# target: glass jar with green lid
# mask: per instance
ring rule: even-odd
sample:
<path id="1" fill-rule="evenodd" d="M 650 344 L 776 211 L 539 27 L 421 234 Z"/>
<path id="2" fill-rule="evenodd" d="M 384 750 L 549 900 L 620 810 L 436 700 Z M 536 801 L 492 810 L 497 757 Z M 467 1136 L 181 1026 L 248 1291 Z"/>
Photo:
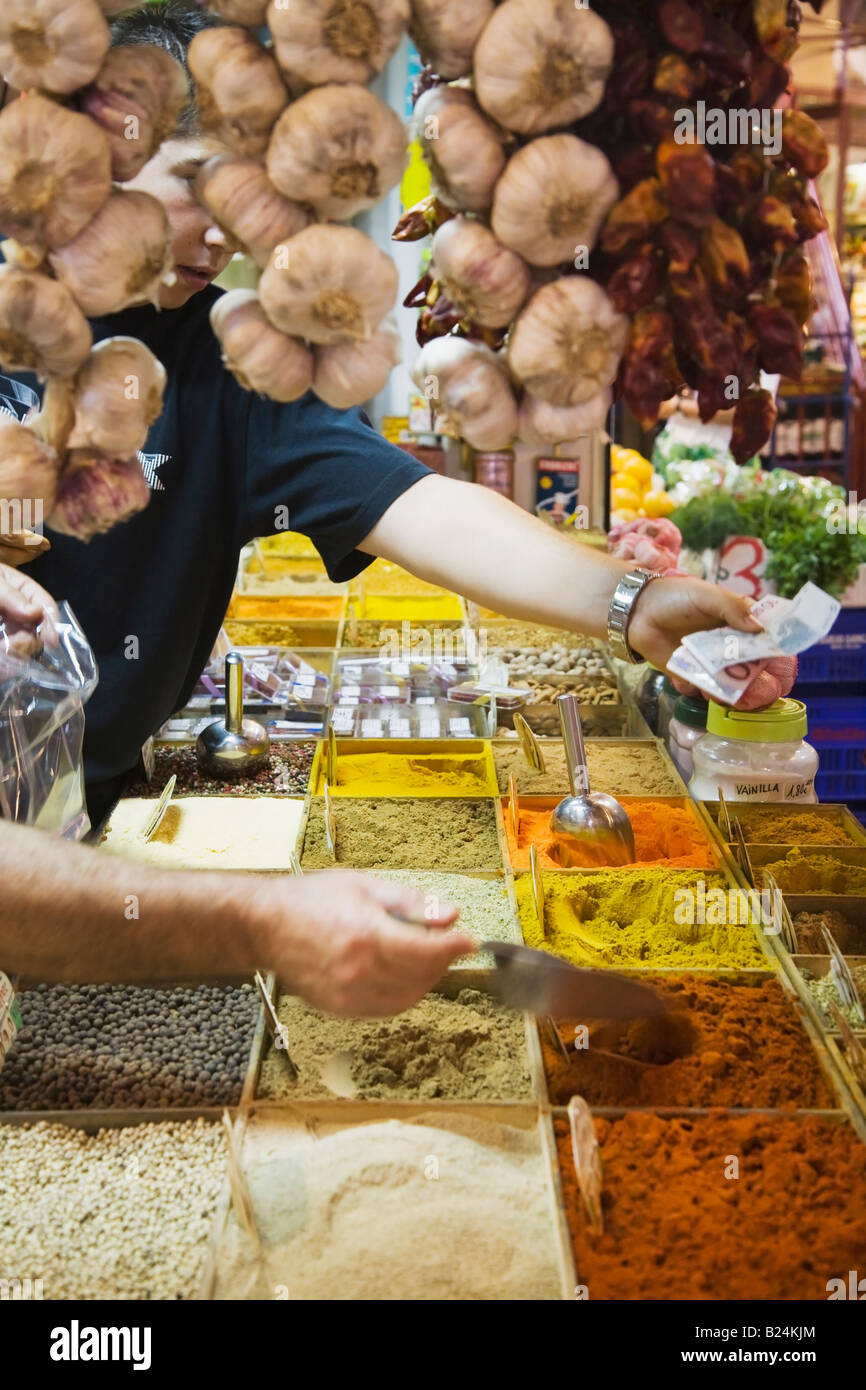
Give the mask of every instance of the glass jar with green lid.
<path id="1" fill-rule="evenodd" d="M 692 751 L 694 771 L 688 788 L 698 800 L 716 800 L 720 786 L 729 801 L 778 802 L 817 802 L 814 783 L 819 763 L 817 752 L 806 740 L 807 730 L 806 705 L 802 702 L 786 696 L 764 710 L 751 712 L 708 702 L 706 733 L 695 744 Z"/>

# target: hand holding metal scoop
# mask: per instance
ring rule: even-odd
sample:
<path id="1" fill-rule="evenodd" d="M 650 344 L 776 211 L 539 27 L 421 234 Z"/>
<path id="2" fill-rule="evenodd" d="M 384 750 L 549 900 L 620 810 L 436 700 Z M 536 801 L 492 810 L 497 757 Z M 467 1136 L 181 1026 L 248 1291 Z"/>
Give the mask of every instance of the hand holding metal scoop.
<path id="1" fill-rule="evenodd" d="M 635 853 L 633 831 L 626 811 L 618 801 L 607 793 L 590 791 L 578 699 L 574 694 L 563 694 L 557 699 L 572 795 L 563 799 L 551 814 L 550 826 L 557 843 L 559 861 L 563 867 L 592 867 L 619 866 L 634 863 Z"/>

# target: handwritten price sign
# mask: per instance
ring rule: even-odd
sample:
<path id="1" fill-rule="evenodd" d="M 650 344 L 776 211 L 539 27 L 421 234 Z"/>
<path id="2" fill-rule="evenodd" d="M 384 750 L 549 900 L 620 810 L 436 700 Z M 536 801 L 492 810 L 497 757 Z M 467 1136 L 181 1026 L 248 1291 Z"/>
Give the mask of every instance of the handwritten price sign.
<path id="1" fill-rule="evenodd" d="M 717 583 L 734 591 L 756 599 L 775 591 L 775 586 L 763 578 L 769 558 L 769 553 L 762 540 L 751 536 L 730 536 L 724 543 L 719 551 L 715 579 Z"/>

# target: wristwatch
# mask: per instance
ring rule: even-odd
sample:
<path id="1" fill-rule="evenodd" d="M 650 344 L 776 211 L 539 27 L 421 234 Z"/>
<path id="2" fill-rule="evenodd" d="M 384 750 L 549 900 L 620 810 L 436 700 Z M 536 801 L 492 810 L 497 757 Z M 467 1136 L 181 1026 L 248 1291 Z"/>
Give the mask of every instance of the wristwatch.
<path id="1" fill-rule="evenodd" d="M 642 663 L 645 659 L 633 650 L 627 643 L 627 632 L 633 608 L 638 597 L 650 582 L 660 577 L 658 573 L 642 567 L 635 567 L 622 577 L 612 597 L 608 613 L 607 628 L 608 641 L 613 655 L 632 664 Z"/>

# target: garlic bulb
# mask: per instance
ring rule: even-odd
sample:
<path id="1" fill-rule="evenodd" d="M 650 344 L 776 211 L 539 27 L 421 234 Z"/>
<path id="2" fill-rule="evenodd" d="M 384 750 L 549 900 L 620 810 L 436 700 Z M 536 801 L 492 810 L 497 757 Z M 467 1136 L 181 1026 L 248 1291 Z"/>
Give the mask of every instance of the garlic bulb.
<path id="1" fill-rule="evenodd" d="M 432 272 L 461 318 L 482 327 L 503 327 L 510 323 L 528 296 L 531 286 L 531 275 L 523 260 L 512 251 L 501 246 L 491 231 L 480 222 L 459 216 L 445 223 L 435 234 L 432 246 Z"/>
<path id="2" fill-rule="evenodd" d="M 312 222 L 312 214 L 298 203 L 283 197 L 272 184 L 264 167 L 256 160 L 217 155 L 206 161 L 199 171 L 196 182 L 196 194 L 228 236 L 247 250 L 257 265 L 264 270 L 274 248 L 297 234 Z"/>
<path id="3" fill-rule="evenodd" d="M 461 437 L 474 448 L 484 451 L 506 448 L 515 435 L 518 417 L 517 404 L 502 359 L 484 346 L 453 337 L 441 337 L 433 340 L 425 346 L 412 371 L 412 377 L 435 411 L 444 413 L 459 431 Z"/>
<path id="4" fill-rule="evenodd" d="M 618 182 L 604 153 L 595 146 L 567 133 L 533 139 L 513 155 L 495 189 L 491 224 L 499 241 L 524 257 L 531 265 L 548 267 L 574 261 L 578 248 L 592 249 L 607 213 L 620 196 Z"/>
<path id="5" fill-rule="evenodd" d="M 10 237 L 0 242 L 0 255 L 7 265 L 13 265 L 30 270 L 41 269 L 44 265 L 46 257 L 43 249 L 25 246 Z"/>
<path id="6" fill-rule="evenodd" d="M 173 267 L 173 234 L 163 205 L 148 193 L 116 189 L 94 218 L 72 242 L 49 255 L 49 262 L 58 280 L 67 287 L 78 305 L 89 318 L 116 313 L 129 306 L 148 301 L 158 308 L 160 288 Z"/>
<path id="7" fill-rule="evenodd" d="M 39 94 L 18 98 L 0 113 L 0 228 L 4 233 L 29 246 L 57 248 L 71 241 L 106 201 L 111 189 L 111 157 L 107 137 L 88 117 L 65 108 Z"/>
<path id="8" fill-rule="evenodd" d="M 490 208 L 495 186 L 507 163 L 501 132 L 483 115 L 470 91 L 458 87 L 438 86 L 424 93 L 415 106 L 412 125 L 412 137 L 420 142 L 424 157 L 431 171 L 433 190 L 445 205 L 461 210 L 483 213 Z"/>
<path id="9" fill-rule="evenodd" d="M 319 344 L 332 344 L 351 339 L 369 339 L 377 326 L 394 305 L 399 277 L 394 262 L 357 228 L 326 225 L 307 228 L 275 250 L 259 285 L 260 300 L 271 322 L 283 332 Z"/>
<path id="10" fill-rule="evenodd" d="M 242 25 L 253 28 L 264 27 L 269 0 L 208 0 L 207 7 L 210 11 L 231 24 Z"/>
<path id="11" fill-rule="evenodd" d="M 45 385 L 40 411 L 27 425 L 62 459 L 66 452 L 69 437 L 74 426 L 75 410 L 74 381 L 70 378 L 49 377 Z"/>
<path id="12" fill-rule="evenodd" d="M 539 288 L 520 314 L 512 331 L 508 347 L 508 364 L 514 376 L 529 392 L 555 406 L 572 406 L 582 404 L 613 383 L 628 337 L 628 318 L 616 312 L 604 291 L 593 281 L 583 276 L 567 276 Z"/>
<path id="13" fill-rule="evenodd" d="M 285 195 L 312 206 L 321 219 L 345 219 L 373 206 L 401 180 L 408 158 L 406 128 L 395 112 L 374 94 L 358 84 L 331 84 L 313 89 L 286 108 L 272 132 L 267 157 L 268 174 L 276 188 Z"/>
<path id="14" fill-rule="evenodd" d="M 132 458 L 144 445 L 150 426 L 160 413 L 166 378 L 165 369 L 145 345 L 136 339 L 118 336 L 99 343 L 91 351 L 75 382 L 75 424 L 69 440 L 69 447 L 89 449 L 119 458 Z"/>
<path id="15" fill-rule="evenodd" d="M 272 0 L 267 11 L 267 20 L 279 64 L 294 92 L 326 83 L 367 83 L 381 71 L 396 50 L 406 31 L 409 17 L 409 0 L 290 0 Z"/>
<path id="16" fill-rule="evenodd" d="M 84 316 L 65 287 L 43 274 L 9 265 L 0 265 L 0 366 L 7 371 L 34 371 L 40 378 L 73 376 L 87 357 L 92 341 L 91 330 Z"/>
<path id="17" fill-rule="evenodd" d="M 136 43 L 116 46 L 110 50 L 94 81 L 80 97 L 81 107 L 105 132 L 109 140 L 112 159 L 112 175 L 116 181 L 125 182 L 134 178 L 160 145 L 173 131 L 181 111 L 190 98 L 190 89 L 184 68 L 167 52 L 157 45 Z"/>
<path id="18" fill-rule="evenodd" d="M 110 35 L 107 23 L 96 0 L 4 0 L 0 12 L 0 71 L 10 84 L 22 91 L 37 88 L 60 94 L 69 94 L 93 80 L 109 47 Z"/>
<path id="19" fill-rule="evenodd" d="M 412 14 L 409 27 L 410 36 L 418 49 L 423 62 L 430 65 L 440 77 L 450 80 L 471 75 L 474 49 L 482 30 L 496 8 L 492 0 L 412 0 Z"/>
<path id="20" fill-rule="evenodd" d="M 314 365 L 312 354 L 305 344 L 280 332 L 269 322 L 256 292 L 251 290 L 234 290 L 223 295 L 213 306 L 210 317 L 213 330 L 223 350 L 223 362 L 242 388 L 256 392 L 273 400 L 285 403 L 293 401 L 304 395 L 312 385 Z"/>
<path id="21" fill-rule="evenodd" d="M 196 100 L 202 128 L 212 134 L 240 156 L 250 156 L 265 153 L 273 125 L 288 102 L 288 93 L 273 57 L 246 28 L 219 26 L 201 30 L 193 39 L 188 52 L 189 67 L 196 84 Z"/>
<path id="22" fill-rule="evenodd" d="M 109 457 L 89 449 L 72 450 L 60 476 L 55 507 L 46 521 L 50 529 L 86 542 L 95 535 L 107 533 L 115 525 L 126 521 L 146 508 L 150 499 L 150 491 L 137 458 Z"/>
<path id="23" fill-rule="evenodd" d="M 535 448 L 543 448 L 574 440 L 590 431 L 603 429 L 612 403 L 613 395 L 611 389 L 604 389 L 580 405 L 561 407 L 552 405 L 527 393 L 520 406 L 518 425 L 518 436 L 525 443 Z"/>
<path id="24" fill-rule="evenodd" d="M 389 315 L 378 328 L 369 341 L 344 343 L 316 349 L 313 389 L 318 396 L 329 405 L 337 409 L 344 409 L 364 404 L 384 388 L 392 369 L 402 358 L 400 333 L 394 315 Z"/>
<path id="25" fill-rule="evenodd" d="M 60 464 L 56 453 L 30 429 L 16 422 L 0 423 L 0 497 L 8 502 L 40 502 L 46 517 L 54 504 Z"/>
<path id="26" fill-rule="evenodd" d="M 506 128 L 521 134 L 531 135 L 571 124 L 599 106 L 614 57 L 614 38 L 607 24 L 597 13 L 573 0 L 504 0 L 483 30 L 474 53 L 474 84 L 479 103 L 488 114 Z"/>

